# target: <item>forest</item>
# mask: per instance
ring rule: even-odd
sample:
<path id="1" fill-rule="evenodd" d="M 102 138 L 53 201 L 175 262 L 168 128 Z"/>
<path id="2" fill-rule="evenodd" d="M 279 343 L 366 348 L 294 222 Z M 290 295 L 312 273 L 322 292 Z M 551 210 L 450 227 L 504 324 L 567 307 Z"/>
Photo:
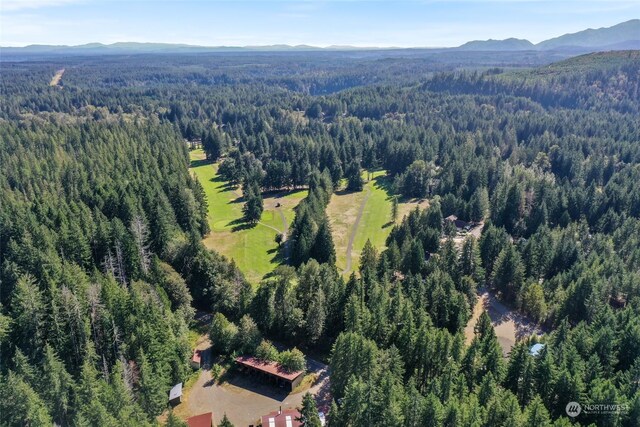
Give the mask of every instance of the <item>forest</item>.
<path id="1" fill-rule="evenodd" d="M 250 353 L 300 366 L 297 349 L 274 356 L 267 339 L 327 356 L 331 371 L 330 427 L 387 426 L 639 426 L 640 418 L 640 52 L 622 51 L 592 54 L 548 64 L 541 58 L 469 57 L 438 60 L 417 54 L 274 53 L 107 57 L 3 61 L 0 101 L 0 425 L 124 426 L 158 425 L 171 385 L 188 378 L 191 350 L 187 336 L 198 311 L 214 314 L 210 332 L 220 355 Z M 265 191 L 306 189 L 309 193 L 296 208 L 290 232 L 291 255 L 254 286 L 233 261 L 204 246 L 201 240 L 210 233 L 204 187 L 189 171 L 189 148 L 200 145 L 226 181 L 243 193 L 247 226 L 259 220 Z M 345 277 L 338 270 L 326 207 L 337 188 L 362 192 L 362 171 L 385 170 L 397 198 L 428 198 L 428 207 L 416 209 L 392 226 L 384 249 L 365 244 L 357 271 Z M 487 289 L 546 333 L 520 340 L 505 358 L 487 313 L 481 315 L 467 344 L 464 332 L 480 290 Z M 620 405 L 621 411 L 569 417 L 564 409 L 569 401 Z M 443 219 L 452 215 L 471 223 L 484 223 L 480 236 L 455 241 L 456 230 Z M 66 69 L 58 85 L 48 83 L 59 69 Z M 545 344 L 539 354 L 529 354 L 535 343 Z"/>

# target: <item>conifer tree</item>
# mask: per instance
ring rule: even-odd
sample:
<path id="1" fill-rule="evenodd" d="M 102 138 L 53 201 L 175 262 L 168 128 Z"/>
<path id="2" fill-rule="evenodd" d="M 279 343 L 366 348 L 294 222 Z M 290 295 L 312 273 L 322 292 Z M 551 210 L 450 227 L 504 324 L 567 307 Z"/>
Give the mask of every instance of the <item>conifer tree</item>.
<path id="1" fill-rule="evenodd" d="M 347 169 L 347 190 L 352 191 L 363 191 L 364 181 L 361 172 L 360 163 L 354 159 Z"/>
<path id="2" fill-rule="evenodd" d="M 297 421 L 301 422 L 302 427 L 320 427 L 321 425 L 320 419 L 318 414 L 318 410 L 314 399 L 312 395 L 308 392 L 303 396 L 302 405 L 298 410 L 300 415 L 297 419 Z"/>
<path id="3" fill-rule="evenodd" d="M 234 427 L 234 426 L 230 421 L 225 413 L 221 421 L 218 425 L 217 427 Z"/>
<path id="4" fill-rule="evenodd" d="M 317 233 L 315 237 L 315 241 L 310 251 L 310 257 L 315 259 L 320 263 L 328 263 L 332 264 L 335 263 L 335 250 L 328 220 L 325 218 L 320 224 Z"/>

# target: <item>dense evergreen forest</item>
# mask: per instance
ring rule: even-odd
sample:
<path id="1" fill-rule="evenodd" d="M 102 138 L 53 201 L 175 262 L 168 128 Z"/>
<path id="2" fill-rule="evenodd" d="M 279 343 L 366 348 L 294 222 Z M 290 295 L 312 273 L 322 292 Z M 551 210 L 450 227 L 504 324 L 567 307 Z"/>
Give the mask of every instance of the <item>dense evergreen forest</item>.
<path id="1" fill-rule="evenodd" d="M 265 353 L 262 337 L 330 355 L 332 403 L 329 426 L 640 426 L 640 53 L 628 51 L 588 55 L 536 68 L 542 59 L 469 58 L 455 64 L 418 56 L 384 56 L 336 53 L 78 57 L 67 59 L 2 62 L 0 108 L 0 424 L 5 425 L 133 426 L 157 424 L 156 418 L 167 406 L 168 388 L 188 377 L 190 350 L 187 335 L 197 309 L 215 313 L 212 337 L 231 329 L 242 338 L 217 351 Z M 233 262 L 201 245 L 208 230 L 207 201 L 201 184 L 189 172 L 188 142 L 198 141 L 226 179 L 248 194 L 245 214 L 250 220 L 262 206 L 261 191 L 309 188 L 292 224 L 292 258 L 253 288 Z M 333 192 L 345 178 L 351 191 L 362 190 L 361 170 L 386 169 L 398 197 L 429 197 L 429 208 L 414 210 L 392 229 L 384 251 L 365 245 L 358 273 L 344 279 L 335 266 L 335 252 L 325 209 Z M 480 288 L 488 289 L 547 331 L 544 336 L 520 341 L 505 359 L 487 314 L 481 315 L 469 346 L 463 334 Z M 485 221 L 479 240 L 469 236 L 458 246 L 442 219 L 450 215 L 472 222 Z M 584 413 L 574 420 L 564 410 L 570 401 L 620 404 L 623 409 L 612 414 Z M 540 354 L 531 357 L 528 348 L 537 341 L 546 344 Z M 65 68 L 60 85 L 49 86 L 52 75 Z"/>

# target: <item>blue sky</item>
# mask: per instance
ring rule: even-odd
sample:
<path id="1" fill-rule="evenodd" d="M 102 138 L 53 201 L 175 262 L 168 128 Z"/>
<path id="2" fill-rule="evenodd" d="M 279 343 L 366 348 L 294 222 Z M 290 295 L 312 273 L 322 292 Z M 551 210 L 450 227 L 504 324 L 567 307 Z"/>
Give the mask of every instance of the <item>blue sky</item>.
<path id="1" fill-rule="evenodd" d="M 456 46 L 473 39 L 504 38 L 511 37 L 526 38 L 535 43 L 551 37 L 588 28 L 599 28 L 640 17 L 640 0 L 585 1 L 581 0 L 454 0 L 442 1 L 420 0 L 391 1 L 339 0 L 243 0 L 229 1 L 207 0 L 0 0 L 0 46 L 21 46 L 31 44 L 82 44 L 92 42 L 112 43 L 122 41 L 184 43 L 209 46 L 230 45 L 307 44 L 322 46 L 332 45 L 421 47 Z"/>

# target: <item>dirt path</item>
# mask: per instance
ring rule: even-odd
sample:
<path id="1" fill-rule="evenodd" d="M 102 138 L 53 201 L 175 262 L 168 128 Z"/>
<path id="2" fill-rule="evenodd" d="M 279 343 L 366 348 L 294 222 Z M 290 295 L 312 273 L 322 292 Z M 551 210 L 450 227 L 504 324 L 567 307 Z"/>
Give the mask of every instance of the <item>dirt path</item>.
<path id="1" fill-rule="evenodd" d="M 285 216 L 280 207 L 278 207 L 277 210 L 281 218 L 283 225 L 283 229 L 282 231 L 285 241 L 288 234 L 288 224 L 286 220 Z"/>
<path id="2" fill-rule="evenodd" d="M 51 80 L 49 84 L 51 86 L 58 86 L 65 71 L 64 67 L 63 69 L 57 71 L 56 73 Z"/>
<path id="3" fill-rule="evenodd" d="M 288 238 L 289 226 L 285 216 L 281 208 L 277 206 L 277 210 L 281 218 L 283 226 L 282 236 L 283 236 L 284 254 L 285 259 L 287 264 L 288 262 L 289 264 L 291 247 L 290 242 Z"/>
<path id="4" fill-rule="evenodd" d="M 262 222 L 258 222 L 257 224 L 268 228 L 277 232 L 277 233 L 281 233 L 283 232 L 279 229 L 270 225 L 266 224 Z"/>
<path id="5" fill-rule="evenodd" d="M 347 274 L 351 271 L 352 261 L 352 254 L 353 244 L 361 219 L 363 215 L 366 204 L 371 194 L 371 190 L 367 187 L 367 193 L 361 204 L 355 221 L 353 225 L 353 228 L 348 241 L 346 253 L 346 265 L 343 274 Z"/>
<path id="6" fill-rule="evenodd" d="M 542 334 L 541 329 L 536 325 L 518 313 L 512 310 L 498 300 L 497 297 L 486 290 L 479 290 L 479 295 L 471 317 L 464 331 L 467 344 L 471 343 L 474 337 L 474 328 L 479 318 L 483 311 L 487 311 L 491 319 L 499 343 L 506 357 L 515 343 L 533 334 Z"/>

